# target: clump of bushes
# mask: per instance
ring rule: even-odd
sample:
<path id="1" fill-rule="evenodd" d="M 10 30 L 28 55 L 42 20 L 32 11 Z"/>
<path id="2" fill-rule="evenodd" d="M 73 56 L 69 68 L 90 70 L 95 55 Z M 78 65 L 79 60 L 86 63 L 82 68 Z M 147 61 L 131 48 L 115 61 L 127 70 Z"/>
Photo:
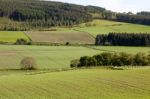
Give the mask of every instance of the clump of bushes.
<path id="1" fill-rule="evenodd" d="M 31 45 L 31 42 L 29 42 L 26 40 L 22 38 L 21 39 L 17 39 L 15 43 L 17 45 Z"/>
<path id="2" fill-rule="evenodd" d="M 22 59 L 20 63 L 22 71 L 23 70 L 35 70 L 36 68 L 36 62 L 34 58 L 30 57 L 26 57 Z"/>
<path id="3" fill-rule="evenodd" d="M 97 55 L 91 56 L 93 57 L 86 56 L 80 57 L 80 59 L 79 60 L 75 60 L 71 61 L 71 67 L 83 67 L 98 66 L 119 66 L 117 67 L 124 66 L 146 66 L 150 65 L 150 55 L 146 55 L 145 53 L 138 53 L 134 55 L 127 53 L 121 52 L 119 53 L 102 53 Z"/>
<path id="4" fill-rule="evenodd" d="M 66 44 L 67 46 L 70 45 L 70 42 L 66 42 L 65 46 Z"/>

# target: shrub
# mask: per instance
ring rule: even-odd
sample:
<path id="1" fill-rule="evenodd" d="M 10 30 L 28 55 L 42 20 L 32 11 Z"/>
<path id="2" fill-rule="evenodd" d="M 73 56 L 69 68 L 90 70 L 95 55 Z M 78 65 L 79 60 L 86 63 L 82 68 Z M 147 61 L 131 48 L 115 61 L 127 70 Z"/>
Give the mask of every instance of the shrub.
<path id="1" fill-rule="evenodd" d="M 112 65 L 115 66 L 123 66 L 123 64 L 120 58 L 120 54 L 119 53 L 115 53 L 112 60 Z"/>
<path id="2" fill-rule="evenodd" d="M 146 53 L 137 53 L 134 57 L 134 65 L 139 66 L 144 66 L 149 65 L 149 61 L 146 55 L 144 54 Z"/>
<path id="3" fill-rule="evenodd" d="M 148 64 L 150 65 L 150 54 L 147 56 L 148 60 Z"/>
<path id="4" fill-rule="evenodd" d="M 20 63 L 22 71 L 23 70 L 35 70 L 36 68 L 35 69 L 36 63 L 36 62 L 34 58 L 30 57 L 24 57 L 26 58 L 22 59 Z"/>
<path id="5" fill-rule="evenodd" d="M 101 54 L 93 56 L 97 61 L 97 65 L 99 66 L 103 65 L 103 61 L 102 60 L 103 58 Z"/>
<path id="6" fill-rule="evenodd" d="M 83 66 L 88 66 L 88 58 L 91 58 L 87 56 L 83 56 L 85 57 L 81 57 L 79 62 L 81 63 L 78 65 L 82 67 Z"/>
<path id="7" fill-rule="evenodd" d="M 102 65 L 106 66 L 111 65 L 112 65 L 112 63 L 113 53 L 102 53 L 101 56 L 102 56 L 102 60 L 100 61 L 102 61 Z"/>
<path id="8" fill-rule="evenodd" d="M 70 45 L 70 42 L 66 42 L 65 46 L 66 44 L 67 46 Z"/>
<path id="9" fill-rule="evenodd" d="M 27 40 L 20 38 L 22 39 L 17 39 L 16 43 L 14 44 L 19 45 L 28 45 L 29 43 L 28 44 Z"/>
<path id="10" fill-rule="evenodd" d="M 88 57 L 88 66 L 97 66 L 97 61 L 94 57 L 90 57 L 89 59 Z"/>
<path id="11" fill-rule="evenodd" d="M 78 67 L 80 63 L 79 60 L 75 59 L 77 60 L 72 60 L 70 66 L 72 67 L 70 68 Z"/>

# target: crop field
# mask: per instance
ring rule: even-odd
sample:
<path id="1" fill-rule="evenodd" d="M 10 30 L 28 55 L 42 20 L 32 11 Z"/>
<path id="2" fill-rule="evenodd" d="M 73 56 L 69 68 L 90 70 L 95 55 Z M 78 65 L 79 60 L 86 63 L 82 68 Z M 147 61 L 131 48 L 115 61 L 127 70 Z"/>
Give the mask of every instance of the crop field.
<path id="1" fill-rule="evenodd" d="M 72 30 L 68 31 L 70 30 L 65 30 L 67 31 L 34 31 L 26 32 L 27 35 L 31 38 L 33 42 L 44 42 L 53 43 L 57 43 L 66 44 L 64 43 L 68 42 L 72 44 L 94 44 L 95 42 L 95 38 L 88 34 L 89 33 L 80 32 L 76 32 Z"/>
<path id="2" fill-rule="evenodd" d="M 127 47 L 95 47 L 95 49 L 93 45 L 93 47 L 83 47 L 63 46 L 28 46 L 10 45 L 0 45 L 0 69 L 18 69 L 20 66 L 20 62 L 23 58 L 28 56 L 31 57 L 35 58 L 37 62 L 37 67 L 41 69 L 54 69 L 69 68 L 71 60 L 80 58 L 82 56 L 90 56 L 101 53 L 102 52 L 122 52 L 129 52 L 133 53 L 142 52 L 148 53 L 150 51 L 149 48 L 150 47 L 128 47 L 128 49 L 127 51 Z"/>
<path id="3" fill-rule="evenodd" d="M 17 41 L 15 40 L 22 38 L 26 40 L 29 40 L 27 36 L 22 32 L 16 31 L 0 31 L 0 42 L 12 42 L 13 43 Z"/>
<path id="4" fill-rule="evenodd" d="M 38 74 L 26 73 L 18 74 L 17 72 L 12 74 L 5 75 L 1 75 L 0 78 L 0 98 L 3 99 L 34 99 L 32 98 L 41 99 L 150 99 L 150 76 L 149 78 L 150 72 L 150 68 L 145 68 L 147 69 L 142 69 L 120 70 L 116 70 L 96 69 L 92 69 L 76 70 L 57 72 Z"/>
<path id="5" fill-rule="evenodd" d="M 144 33 L 142 32 L 147 33 L 145 32 L 150 33 L 150 26 L 141 25 L 135 24 L 126 23 L 122 22 L 118 22 L 103 20 L 94 20 L 94 21 L 89 24 L 94 24 L 97 26 L 92 26 L 86 27 L 85 24 L 81 24 L 80 27 L 75 28 L 76 30 L 80 30 L 80 31 L 89 33 L 94 36 L 96 37 L 97 34 L 108 34 L 110 32 L 123 32 L 134 33 L 132 32 L 137 33 L 141 33 L 139 32 Z"/>

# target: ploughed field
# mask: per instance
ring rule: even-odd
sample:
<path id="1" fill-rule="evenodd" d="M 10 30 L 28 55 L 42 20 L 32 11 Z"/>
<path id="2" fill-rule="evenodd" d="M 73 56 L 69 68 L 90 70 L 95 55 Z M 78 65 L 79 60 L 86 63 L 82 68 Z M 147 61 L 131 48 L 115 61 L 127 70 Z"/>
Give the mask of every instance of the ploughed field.
<path id="1" fill-rule="evenodd" d="M 0 98 L 3 99 L 150 99 L 150 68 L 146 68 L 144 69 L 140 68 L 140 69 L 118 70 L 95 69 L 74 70 L 68 71 L 45 73 L 35 73 L 29 72 L 25 72 L 19 73 L 22 71 L 9 71 L 8 72 L 12 72 L 12 75 L 11 73 L 4 75 L 0 75 Z M 7 72 L 7 71 L 0 71 L 0 73 L 3 72 Z"/>
<path id="2" fill-rule="evenodd" d="M 37 68 L 42 69 L 56 69 L 69 68 L 70 66 L 70 61 L 75 59 L 79 59 L 82 56 L 91 56 L 104 52 L 123 52 L 132 53 L 134 54 L 140 52 L 149 53 L 149 47 L 114 47 L 110 46 L 106 47 L 105 46 L 101 47 L 92 46 L 84 46 L 86 47 L 80 46 L 27 46 L 21 45 L 23 46 L 17 45 L 0 45 L 0 69 L 19 69 L 20 67 L 20 61 L 25 57 L 34 57 L 37 62 Z"/>
<path id="3" fill-rule="evenodd" d="M 42 43 L 40 42 L 51 43 L 55 43 L 66 44 L 67 42 L 71 44 L 94 44 L 95 42 L 95 38 L 90 35 L 90 34 L 82 32 L 68 31 L 30 31 L 25 33 L 31 38 L 33 42 L 38 42 Z"/>

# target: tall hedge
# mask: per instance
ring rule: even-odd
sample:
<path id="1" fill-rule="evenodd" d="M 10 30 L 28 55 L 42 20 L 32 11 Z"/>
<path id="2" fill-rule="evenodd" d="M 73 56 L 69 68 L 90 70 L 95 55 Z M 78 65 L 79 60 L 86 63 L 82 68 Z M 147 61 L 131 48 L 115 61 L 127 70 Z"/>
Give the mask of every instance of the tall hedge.
<path id="1" fill-rule="evenodd" d="M 97 55 L 91 56 L 93 57 L 86 56 L 80 57 L 80 59 L 79 60 L 75 60 L 75 62 L 71 62 L 71 67 L 83 67 L 98 66 L 150 66 L 150 55 L 146 55 L 145 53 L 138 53 L 134 55 L 132 54 L 121 52 L 119 53 L 102 53 Z"/>

